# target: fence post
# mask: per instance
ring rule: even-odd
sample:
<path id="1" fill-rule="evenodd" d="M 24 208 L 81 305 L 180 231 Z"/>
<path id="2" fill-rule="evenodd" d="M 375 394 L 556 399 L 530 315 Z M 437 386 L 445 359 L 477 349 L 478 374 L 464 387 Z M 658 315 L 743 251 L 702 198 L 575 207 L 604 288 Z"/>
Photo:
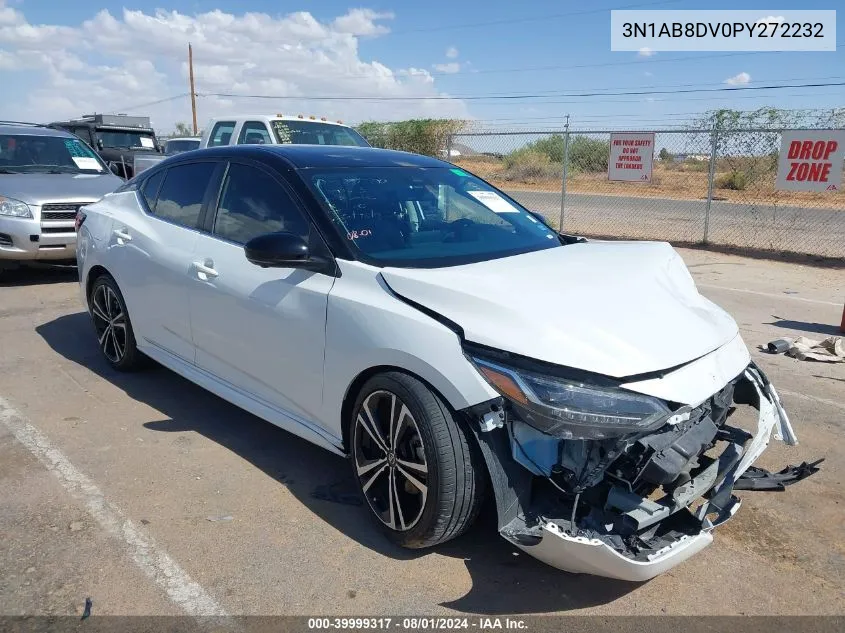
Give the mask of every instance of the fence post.
<path id="1" fill-rule="evenodd" d="M 711 143 L 711 151 L 708 178 L 708 188 L 705 211 L 705 220 L 703 240 L 704 244 L 708 244 L 711 207 L 713 197 L 714 179 L 718 147 L 717 148 L 719 126 L 718 125 L 718 119 L 715 119 L 713 129 Z"/>
<path id="2" fill-rule="evenodd" d="M 447 136 L 446 151 L 446 158 L 447 162 L 451 163 L 452 154 L 453 134 L 449 133 Z"/>
<path id="3" fill-rule="evenodd" d="M 568 121 L 567 124 L 567 128 L 564 134 L 564 144 L 562 180 L 561 205 L 559 227 L 559 232 L 563 232 L 563 228 L 566 196 L 566 189 L 568 169 L 569 147 L 570 134 L 568 128 Z"/>

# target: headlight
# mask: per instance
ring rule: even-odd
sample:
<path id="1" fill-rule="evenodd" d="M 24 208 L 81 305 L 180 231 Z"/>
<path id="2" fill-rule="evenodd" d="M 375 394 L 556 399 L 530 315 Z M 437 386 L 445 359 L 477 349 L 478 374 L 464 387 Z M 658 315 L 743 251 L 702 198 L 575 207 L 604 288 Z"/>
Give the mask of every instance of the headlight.
<path id="1" fill-rule="evenodd" d="M 10 198 L 0 196 L 0 215 L 24 218 L 33 218 L 30 208 L 26 203 Z"/>
<path id="2" fill-rule="evenodd" d="M 645 431 L 661 426 L 671 411 L 661 400 L 612 387 L 599 386 L 510 367 L 475 357 L 470 357 L 483 376 L 497 391 L 510 400 L 520 417 L 527 423 L 548 434 L 565 439 L 598 439 Z"/>

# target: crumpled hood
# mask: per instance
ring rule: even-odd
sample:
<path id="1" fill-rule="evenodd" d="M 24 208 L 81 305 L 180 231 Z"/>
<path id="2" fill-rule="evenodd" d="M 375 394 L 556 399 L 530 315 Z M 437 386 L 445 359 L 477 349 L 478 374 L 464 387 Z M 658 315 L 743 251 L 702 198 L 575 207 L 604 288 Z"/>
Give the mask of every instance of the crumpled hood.
<path id="1" fill-rule="evenodd" d="M 461 326 L 468 341 L 555 364 L 620 378 L 671 368 L 703 356 L 732 340 L 739 333 L 735 321 L 723 310 L 699 294 L 683 261 L 671 245 L 661 242 L 588 242 L 469 265 L 436 269 L 383 268 L 381 275 L 395 293 L 434 311 Z"/>
<path id="2" fill-rule="evenodd" d="M 41 173 L 19 174 L 0 174 L 0 195 L 19 200 L 33 206 L 51 202 L 82 202 L 95 201 L 112 192 L 123 184 L 122 180 L 110 172 L 99 174 L 53 174 Z"/>

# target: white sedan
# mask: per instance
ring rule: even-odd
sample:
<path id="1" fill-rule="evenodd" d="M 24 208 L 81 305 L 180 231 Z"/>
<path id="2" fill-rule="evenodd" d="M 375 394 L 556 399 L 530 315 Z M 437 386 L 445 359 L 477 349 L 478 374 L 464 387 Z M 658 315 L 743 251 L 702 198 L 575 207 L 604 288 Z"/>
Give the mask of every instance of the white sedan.
<path id="1" fill-rule="evenodd" d="M 392 541 L 411 548 L 431 547 L 460 535 L 471 525 L 486 493 L 496 497 L 499 533 L 514 545 L 560 569 L 644 581 L 684 561 L 713 541 L 711 531 L 739 509 L 738 489 L 780 489 L 817 471 L 812 463 L 772 473 L 752 466 L 772 436 L 794 445 L 797 441 L 774 388 L 751 359 L 733 318 L 699 294 L 681 258 L 667 243 L 592 242 L 558 233 L 512 199 L 466 171 L 436 159 L 374 148 L 247 144 L 175 156 L 149 169 L 78 215 L 81 296 L 90 312 L 102 354 L 117 370 L 134 370 L 151 358 L 227 400 L 322 447 L 349 458 L 367 509 Z M 750 431 L 731 424 L 730 416 L 740 404 L 756 408 L 758 423 Z"/>

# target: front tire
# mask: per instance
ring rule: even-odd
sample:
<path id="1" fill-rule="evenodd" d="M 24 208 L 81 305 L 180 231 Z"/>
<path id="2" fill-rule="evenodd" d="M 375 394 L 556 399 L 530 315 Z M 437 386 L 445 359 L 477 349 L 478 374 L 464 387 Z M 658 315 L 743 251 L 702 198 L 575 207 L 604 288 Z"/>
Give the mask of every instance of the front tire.
<path id="1" fill-rule="evenodd" d="M 358 394 L 349 423 L 352 464 L 355 477 L 367 508 L 393 542 L 408 548 L 423 548 L 433 546 L 459 536 L 471 526 L 479 511 L 486 481 L 483 461 L 477 448 L 442 399 L 418 379 L 400 372 L 384 372 L 368 380 Z"/>
<path id="2" fill-rule="evenodd" d="M 89 298 L 89 308 L 97 335 L 100 350 L 107 361 L 114 369 L 125 372 L 134 371 L 142 367 L 144 358 L 137 348 L 133 330 L 124 299 L 114 279 L 107 274 L 103 274 L 94 281 Z"/>

